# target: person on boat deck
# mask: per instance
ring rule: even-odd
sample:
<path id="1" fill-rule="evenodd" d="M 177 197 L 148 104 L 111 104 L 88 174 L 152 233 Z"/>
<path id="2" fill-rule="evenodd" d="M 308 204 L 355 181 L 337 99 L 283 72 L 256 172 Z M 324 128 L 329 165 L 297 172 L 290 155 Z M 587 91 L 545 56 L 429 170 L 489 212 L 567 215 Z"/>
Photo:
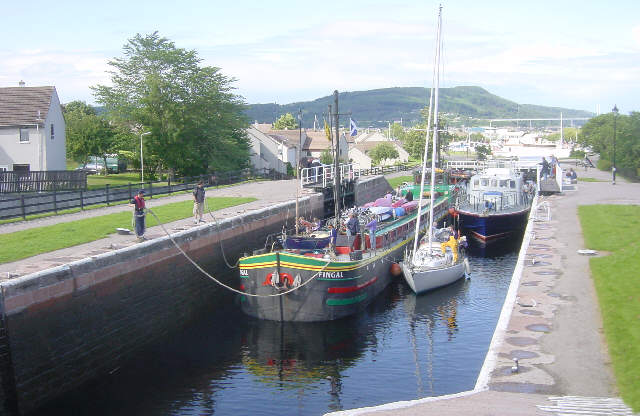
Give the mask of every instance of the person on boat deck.
<path id="1" fill-rule="evenodd" d="M 375 218 L 367 224 L 366 223 L 366 227 L 369 231 L 371 246 L 372 250 L 377 248 L 376 240 L 376 236 L 375 236 L 377 228 L 377 221 Z"/>
<path id="2" fill-rule="evenodd" d="M 550 173 L 550 167 L 549 163 L 544 156 L 542 159 L 541 166 L 542 164 L 541 171 L 541 175 L 543 176 L 543 180 L 547 180 L 548 177 Z"/>
<path id="3" fill-rule="evenodd" d="M 334 224 L 329 224 L 328 226 L 330 238 L 329 243 L 329 247 L 332 251 L 335 249 L 337 237 L 337 229 L 332 225 Z"/>
<path id="4" fill-rule="evenodd" d="M 405 195 L 405 199 L 408 203 L 409 202 L 413 201 L 413 194 L 411 190 L 409 190 Z"/>
<path id="5" fill-rule="evenodd" d="M 349 218 L 345 225 L 346 225 L 347 235 L 349 237 L 357 235 L 359 232 L 359 222 L 354 213 L 353 212 L 349 214 Z"/>
<path id="6" fill-rule="evenodd" d="M 558 161 L 556 157 L 552 154 L 551 156 L 550 154 L 550 172 L 552 176 L 555 176 L 556 172 L 556 169 L 558 165 Z"/>
<path id="7" fill-rule="evenodd" d="M 312 231 L 316 231 L 320 229 L 322 226 L 322 222 L 316 217 L 315 216 L 312 223 L 313 225 Z"/>
<path id="8" fill-rule="evenodd" d="M 299 221 L 298 221 L 300 226 L 304 227 L 306 232 L 309 233 L 311 232 L 313 228 L 313 224 L 305 220 L 304 217 L 299 217 Z"/>

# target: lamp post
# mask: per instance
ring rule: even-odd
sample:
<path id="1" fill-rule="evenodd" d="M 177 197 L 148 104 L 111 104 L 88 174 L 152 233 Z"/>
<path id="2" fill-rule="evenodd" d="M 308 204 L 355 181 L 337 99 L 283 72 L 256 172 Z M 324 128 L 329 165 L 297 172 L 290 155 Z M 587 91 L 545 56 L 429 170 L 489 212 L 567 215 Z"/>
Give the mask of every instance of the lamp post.
<path id="1" fill-rule="evenodd" d="M 612 110 L 614 119 L 613 138 L 613 145 L 612 166 L 612 185 L 616 185 L 616 121 L 618 113 L 618 109 L 616 105 L 615 104 Z"/>
<path id="2" fill-rule="evenodd" d="M 143 136 L 151 134 L 151 132 L 140 133 L 140 151 L 141 171 L 141 185 L 144 185 L 144 173 L 143 154 L 143 140 L 142 138 Z"/>

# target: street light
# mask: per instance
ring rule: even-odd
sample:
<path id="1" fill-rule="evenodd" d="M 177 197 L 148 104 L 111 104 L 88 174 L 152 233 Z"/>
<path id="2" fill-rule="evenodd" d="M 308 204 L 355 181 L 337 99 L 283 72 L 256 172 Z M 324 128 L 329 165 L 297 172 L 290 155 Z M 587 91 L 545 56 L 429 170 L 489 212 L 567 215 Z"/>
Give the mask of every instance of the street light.
<path id="1" fill-rule="evenodd" d="M 143 136 L 151 134 L 150 130 L 149 132 L 141 133 L 140 136 L 140 147 L 141 173 L 141 185 L 144 185 L 144 173 L 143 154 L 143 142 L 142 138 Z"/>
<path id="2" fill-rule="evenodd" d="M 612 184 L 615 185 L 616 183 L 616 148 L 616 121 L 618 113 L 618 109 L 616 105 L 614 103 L 614 107 L 612 110 L 614 118 L 613 144 L 612 167 Z"/>

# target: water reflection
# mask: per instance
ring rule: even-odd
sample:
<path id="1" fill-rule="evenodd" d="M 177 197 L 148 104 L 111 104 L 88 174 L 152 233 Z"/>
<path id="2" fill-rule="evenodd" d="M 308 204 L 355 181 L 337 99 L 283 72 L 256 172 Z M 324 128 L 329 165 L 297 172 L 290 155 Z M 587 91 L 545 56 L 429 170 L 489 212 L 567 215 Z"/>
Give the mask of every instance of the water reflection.
<path id="1" fill-rule="evenodd" d="M 39 415 L 67 415 L 72 408 L 74 415 L 200 415 L 204 414 L 319 415 L 329 411 L 375 405 L 398 400 L 410 400 L 427 396 L 454 393 L 472 388 L 488 347 L 516 259 L 516 254 L 508 253 L 490 257 L 471 257 L 472 280 L 460 280 L 449 286 L 416 297 L 402 281 L 392 284 L 361 314 L 337 321 L 314 323 L 280 323 L 247 318 L 236 305 L 229 304 L 142 352 L 121 366 L 115 373 L 62 398 L 41 411 Z M 516 245 L 500 248 L 506 252 Z"/>

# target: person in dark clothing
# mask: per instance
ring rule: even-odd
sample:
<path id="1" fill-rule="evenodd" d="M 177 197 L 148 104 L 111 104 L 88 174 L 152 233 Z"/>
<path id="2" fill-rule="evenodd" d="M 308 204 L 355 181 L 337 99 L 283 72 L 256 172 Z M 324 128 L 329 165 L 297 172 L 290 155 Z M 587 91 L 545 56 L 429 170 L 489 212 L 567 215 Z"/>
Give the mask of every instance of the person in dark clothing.
<path id="1" fill-rule="evenodd" d="M 145 191 L 142 189 L 140 189 L 135 197 L 130 201 L 129 206 L 134 208 L 134 217 L 135 233 L 139 241 L 142 241 L 146 238 L 144 237 L 145 231 L 145 226 L 146 206 L 144 196 Z"/>
<path id="2" fill-rule="evenodd" d="M 413 194 L 411 190 L 408 190 L 405 196 L 405 200 L 408 202 L 414 201 L 413 200 Z"/>
<path id="3" fill-rule="evenodd" d="M 347 235 L 350 236 L 355 236 L 359 234 L 359 222 L 354 213 L 350 213 L 348 221 L 346 223 Z"/>
<path id="4" fill-rule="evenodd" d="M 543 178 L 543 180 L 546 180 L 548 177 L 550 173 L 550 165 L 548 161 L 543 156 L 541 164 L 542 165 L 541 170 L 541 174 Z"/>
<path id="5" fill-rule="evenodd" d="M 193 192 L 193 197 L 194 205 L 193 209 L 194 221 L 195 225 L 199 222 L 204 222 L 203 217 L 205 197 L 205 190 L 203 186 L 203 182 L 201 180 L 197 185 Z"/>

